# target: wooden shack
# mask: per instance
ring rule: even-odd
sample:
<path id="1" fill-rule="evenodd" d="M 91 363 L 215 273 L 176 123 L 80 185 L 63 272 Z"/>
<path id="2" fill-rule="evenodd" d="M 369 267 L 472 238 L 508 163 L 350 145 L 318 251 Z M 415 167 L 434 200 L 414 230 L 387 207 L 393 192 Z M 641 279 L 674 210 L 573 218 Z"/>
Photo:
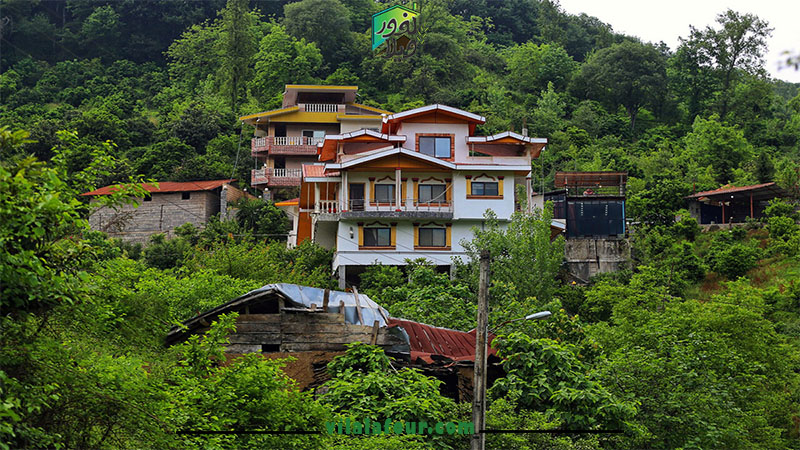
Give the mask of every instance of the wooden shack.
<path id="1" fill-rule="evenodd" d="M 270 284 L 185 321 L 182 327 L 175 327 L 167 334 L 166 343 L 172 345 L 183 341 L 193 334 L 204 333 L 219 315 L 234 312 L 239 314 L 236 323 L 236 331 L 230 334 L 226 351 L 231 359 L 243 353 L 257 353 L 266 358 L 274 359 L 292 357 L 283 370 L 297 382 L 301 389 L 314 389 L 329 379 L 325 368 L 333 358 L 344 353 L 347 343 L 361 342 L 380 346 L 393 359 L 396 366 L 413 367 L 442 381 L 441 392 L 459 401 L 471 401 L 472 371 L 475 355 L 475 333 L 441 328 L 406 320 L 388 317 L 388 312 L 363 294 L 327 290 L 291 284 Z M 490 382 L 503 374 L 493 348 L 489 349 L 489 370 Z"/>
<path id="2" fill-rule="evenodd" d="M 239 314 L 236 324 L 236 331 L 229 336 L 228 353 L 257 353 L 323 351 L 344 351 L 350 342 L 363 342 L 381 346 L 396 352 L 408 351 L 408 345 L 398 331 L 387 327 L 388 312 L 362 294 L 333 291 L 290 284 L 272 284 L 250 292 L 225 304 L 196 316 L 184 322 L 186 329 L 175 327 L 167 334 L 167 344 L 171 345 L 184 340 L 190 335 L 205 332 L 216 317 L 222 314 L 234 312 Z"/>

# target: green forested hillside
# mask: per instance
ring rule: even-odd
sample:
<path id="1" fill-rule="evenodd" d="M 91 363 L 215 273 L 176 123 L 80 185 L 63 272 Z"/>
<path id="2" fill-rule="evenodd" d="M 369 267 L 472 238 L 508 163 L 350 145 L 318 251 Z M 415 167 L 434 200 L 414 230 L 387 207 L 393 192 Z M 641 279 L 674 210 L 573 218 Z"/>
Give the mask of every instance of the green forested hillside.
<path id="1" fill-rule="evenodd" d="M 763 221 L 704 233 L 683 210 L 683 196 L 694 191 L 775 180 L 797 198 L 800 193 L 800 97 L 797 85 L 768 79 L 761 59 L 769 26 L 756 17 L 723 10 L 715 27 L 690 31 L 676 50 L 620 35 L 596 17 L 567 15 L 554 3 L 536 0 L 422 0 L 422 43 L 414 57 L 388 59 L 370 54 L 369 16 L 391 4 L 362 0 L 54 1 L 0 0 L 0 448 L 304 448 L 361 449 L 468 448 L 468 436 L 329 436 L 324 422 L 352 417 L 376 420 L 469 420 L 469 406 L 440 395 L 440 382 L 411 369 L 395 370 L 379 349 L 357 345 L 329 366 L 330 380 L 316 396 L 299 392 L 275 361 L 249 357 L 221 365 L 223 341 L 234 318 L 222 318 L 205 336 L 165 349 L 162 338 L 172 325 L 259 286 L 276 281 L 332 288 L 331 253 L 307 242 L 293 249 L 262 236 L 286 232 L 281 213 L 268 203 L 242 204 L 237 220 L 212 220 L 203 231 L 185 225 L 171 241 L 157 236 L 146 248 L 125 244 L 88 229 L 86 219 L 94 209 L 77 194 L 108 184 L 142 179 L 181 180 L 235 178 L 249 182 L 251 131 L 237 121 L 238 116 L 277 107 L 286 83 L 358 84 L 361 102 L 394 111 L 441 102 L 487 116 L 480 133 L 527 129 L 550 142 L 532 168 L 536 189 L 550 189 L 557 170 L 628 170 L 628 216 L 638 223 L 631 237 L 633 259 L 626 270 L 593 278 L 587 287 L 563 283 L 563 240 L 550 241 L 550 208 L 531 214 L 518 213 L 505 232 L 491 218 L 465 247 L 474 258 L 482 248 L 493 252 L 490 323 L 496 324 L 547 308 L 555 314 L 545 322 L 514 322 L 499 329 L 496 344 L 506 372 L 488 392 L 490 429 L 619 429 L 617 435 L 494 434 L 487 437 L 487 448 L 630 449 L 769 449 L 800 448 L 800 229 L 794 206 L 772 203 Z M 373 266 L 362 276 L 359 288 L 396 316 L 463 331 L 474 327 L 478 280 L 475 260 L 459 262 L 454 280 L 418 260 L 404 268 Z M 318 430 L 312 435 L 184 435 L 180 430 L 225 431 L 229 430 Z M 138 190 L 131 188 L 107 198 L 112 206 Z"/>
<path id="2" fill-rule="evenodd" d="M 481 133 L 526 129 L 551 141 L 536 168 L 536 186 L 548 187 L 556 170 L 628 170 L 632 177 L 630 193 L 648 203 L 662 192 L 672 194 L 714 188 L 726 183 L 745 184 L 777 179 L 787 188 L 797 183 L 800 106 L 797 86 L 767 78 L 762 62 L 769 25 L 752 16 L 723 11 L 714 29 L 694 29 L 676 50 L 618 34 L 596 17 L 566 15 L 555 3 L 534 0 L 492 1 L 421 1 L 422 45 L 414 57 L 388 59 L 371 54 L 368 33 L 370 15 L 387 5 L 366 0 L 232 1 L 175 2 L 171 1 L 54 1 L 4 0 L 0 86 L 0 124 L 28 130 L 35 141 L 22 148 L 43 160 L 51 158 L 58 130 L 74 130 L 87 149 L 107 140 L 114 142 L 114 168 L 102 183 L 124 180 L 135 173 L 162 180 L 229 178 L 234 169 L 240 134 L 251 135 L 237 123 L 238 116 L 276 107 L 286 83 L 358 84 L 361 102 L 396 111 L 428 103 L 442 103 L 483 114 L 488 120 Z M 246 182 L 252 164 L 245 141 L 236 177 Z M 69 161 L 76 169 L 87 161 Z"/>

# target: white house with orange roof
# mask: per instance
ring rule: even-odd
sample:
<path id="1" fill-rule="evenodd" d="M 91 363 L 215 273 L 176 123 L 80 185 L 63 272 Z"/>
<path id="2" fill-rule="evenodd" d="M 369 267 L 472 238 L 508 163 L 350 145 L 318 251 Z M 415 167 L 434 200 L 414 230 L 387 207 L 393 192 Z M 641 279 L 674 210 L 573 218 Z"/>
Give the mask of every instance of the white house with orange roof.
<path id="1" fill-rule="evenodd" d="M 318 163 L 303 165 L 302 179 L 293 244 L 309 239 L 335 251 L 332 269 L 339 273 L 340 287 L 344 287 L 348 279 L 376 261 L 386 265 L 405 265 L 407 259 L 426 258 L 438 266 L 451 266 L 453 257 L 466 256 L 460 241 L 472 239 L 472 227 L 483 225 L 485 210 L 493 210 L 500 222 L 507 221 L 519 206 L 515 187 L 523 185 L 526 195 L 530 195 L 529 176 L 532 158 L 537 158 L 547 141 L 510 132 L 489 136 L 475 136 L 475 127 L 486 122 L 484 117 L 452 107 L 435 104 L 383 117 L 380 131 L 362 129 L 343 134 L 327 135 L 318 145 Z"/>

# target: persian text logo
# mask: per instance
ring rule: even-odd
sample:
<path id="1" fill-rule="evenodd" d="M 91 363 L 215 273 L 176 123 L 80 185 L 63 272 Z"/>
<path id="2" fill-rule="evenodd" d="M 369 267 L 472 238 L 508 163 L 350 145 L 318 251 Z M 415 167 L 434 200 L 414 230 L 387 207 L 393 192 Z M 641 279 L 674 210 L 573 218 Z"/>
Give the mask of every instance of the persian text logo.
<path id="1" fill-rule="evenodd" d="M 417 44 L 416 38 L 418 29 L 419 12 L 401 5 L 396 5 L 372 16 L 372 50 L 382 49 L 384 57 L 390 57 L 394 55 L 399 55 L 403 57 L 411 56 L 416 52 Z"/>

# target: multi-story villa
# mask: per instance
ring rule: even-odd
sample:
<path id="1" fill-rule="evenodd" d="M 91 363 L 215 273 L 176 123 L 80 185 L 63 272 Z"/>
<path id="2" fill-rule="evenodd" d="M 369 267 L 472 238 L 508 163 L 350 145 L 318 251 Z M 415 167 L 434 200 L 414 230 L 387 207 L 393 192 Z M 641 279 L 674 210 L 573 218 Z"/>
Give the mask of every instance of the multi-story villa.
<path id="1" fill-rule="evenodd" d="M 318 164 L 303 164 L 300 197 L 295 211 L 293 244 L 308 238 L 335 251 L 333 270 L 338 271 L 341 288 L 349 278 L 376 261 L 388 265 L 404 265 L 406 259 L 426 258 L 438 266 L 452 266 L 452 257 L 465 255 L 460 240 L 472 238 L 472 227 L 483 223 L 485 210 L 492 209 L 500 221 L 508 221 L 516 207 L 516 186 L 522 185 L 529 199 L 531 160 L 539 155 L 547 139 L 529 137 L 510 132 L 489 136 L 475 136 L 476 125 L 485 123 L 484 117 L 463 110 L 436 104 L 382 117 L 380 131 L 365 129 L 327 136 L 318 145 Z"/>
<path id="2" fill-rule="evenodd" d="M 241 117 L 242 121 L 255 127 L 255 135 L 251 143 L 251 151 L 261 167 L 252 171 L 251 185 L 265 191 L 265 197 L 270 198 L 276 189 L 300 186 L 302 164 L 317 162 L 317 144 L 323 141 L 325 135 L 336 135 L 362 129 L 380 129 L 382 116 L 390 112 L 356 103 L 358 87 L 351 86 L 285 85 L 282 108 Z"/>

